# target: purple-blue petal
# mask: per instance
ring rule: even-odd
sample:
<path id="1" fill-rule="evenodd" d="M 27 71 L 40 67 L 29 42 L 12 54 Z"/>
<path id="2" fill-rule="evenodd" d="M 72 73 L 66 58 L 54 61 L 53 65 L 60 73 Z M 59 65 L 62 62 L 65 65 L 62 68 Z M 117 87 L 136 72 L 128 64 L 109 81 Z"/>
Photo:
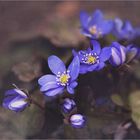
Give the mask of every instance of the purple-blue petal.
<path id="1" fill-rule="evenodd" d="M 89 47 L 87 49 L 88 54 L 89 53 L 93 50 Z"/>
<path id="2" fill-rule="evenodd" d="M 117 49 L 117 53 L 118 52 L 121 54 L 122 58 L 122 62 L 126 61 L 125 60 L 126 48 L 117 42 L 114 42 L 111 44 L 112 48 L 116 48 Z"/>
<path id="3" fill-rule="evenodd" d="M 87 72 L 89 65 L 83 64 L 80 65 L 80 69 L 79 73 L 81 74 L 85 74 Z"/>
<path id="4" fill-rule="evenodd" d="M 103 14 L 101 10 L 97 9 L 93 14 L 93 18 L 96 20 L 103 19 Z"/>
<path id="5" fill-rule="evenodd" d="M 98 67 L 96 69 L 97 71 L 103 69 L 105 65 L 105 63 L 104 62 L 100 62 L 98 65 Z"/>
<path id="6" fill-rule="evenodd" d="M 110 47 L 106 47 L 102 49 L 100 56 L 100 61 L 102 62 L 103 61 L 104 62 L 108 60 L 110 58 L 111 54 L 111 48 Z"/>
<path id="7" fill-rule="evenodd" d="M 28 107 L 28 102 L 23 101 L 26 99 L 19 95 L 17 97 L 13 96 L 9 96 L 4 99 L 3 103 L 3 107 L 7 109 L 11 109 L 10 110 L 18 112 L 23 110 L 23 108 L 24 110 L 27 105 Z M 12 103 L 14 105 L 15 103 L 16 106 L 12 106 Z M 22 105 L 21 103 L 19 104 L 20 101 L 22 101 Z"/>
<path id="8" fill-rule="evenodd" d="M 12 90 L 8 90 L 5 92 L 5 96 L 14 96 L 18 95 L 17 91 L 16 93 L 14 89 L 10 89 Z"/>
<path id="9" fill-rule="evenodd" d="M 82 29 L 80 30 L 81 34 L 85 35 L 87 37 L 92 38 L 92 36 L 90 32 L 88 32 L 90 31 L 86 29 Z"/>
<path id="10" fill-rule="evenodd" d="M 126 59 L 126 48 L 124 46 L 120 45 L 120 48 L 121 60 L 122 65 L 125 61 Z"/>
<path id="11" fill-rule="evenodd" d="M 96 69 L 98 65 L 99 64 L 94 64 L 90 66 L 89 66 L 87 70 L 91 72 L 92 71 L 96 70 Z"/>
<path id="12" fill-rule="evenodd" d="M 43 85 L 49 82 L 54 81 L 56 80 L 56 76 L 54 75 L 47 74 L 49 75 L 45 75 L 40 78 L 39 79 L 38 81 L 39 85 Z"/>
<path id="13" fill-rule="evenodd" d="M 134 29 L 133 28 L 130 22 L 131 21 L 125 21 L 124 30 L 128 32 L 133 32 Z"/>
<path id="14" fill-rule="evenodd" d="M 97 54 L 98 56 L 100 54 L 101 50 L 100 44 L 95 40 L 91 40 L 92 45 L 93 49 L 92 52 Z"/>
<path id="15" fill-rule="evenodd" d="M 93 14 L 90 21 L 89 22 L 89 26 L 93 26 L 92 25 L 100 23 L 103 19 L 103 14 L 100 10 L 96 10 Z"/>
<path id="16" fill-rule="evenodd" d="M 113 21 L 109 20 L 106 20 L 102 22 L 100 26 L 101 30 L 101 31 L 103 35 L 111 32 L 113 28 Z"/>
<path id="17" fill-rule="evenodd" d="M 75 81 L 71 83 L 70 86 L 70 87 L 74 88 L 79 84 Z"/>
<path id="18" fill-rule="evenodd" d="M 59 88 L 49 90 L 49 91 L 43 93 L 47 96 L 54 96 L 60 94 L 62 94 L 64 89 L 64 87 L 57 87 Z"/>
<path id="19" fill-rule="evenodd" d="M 112 48 L 111 50 L 112 54 L 111 53 L 110 61 L 109 62 L 114 66 L 122 65 L 121 64 L 121 58 L 120 54 L 116 48 Z"/>
<path id="20" fill-rule="evenodd" d="M 78 55 L 78 54 L 73 48 L 72 53 L 74 57 Z"/>
<path id="21" fill-rule="evenodd" d="M 29 106 L 29 104 L 28 103 L 24 104 L 24 105 L 17 108 L 13 108 L 12 106 L 12 108 L 10 106 L 9 110 L 11 108 L 11 110 L 16 112 L 20 112 L 24 110 L 25 108 Z"/>
<path id="22" fill-rule="evenodd" d="M 76 107 L 76 102 L 75 104 L 74 100 L 67 98 L 65 98 L 62 105 L 61 106 L 63 112 L 65 113 L 69 113 L 74 109 L 72 108 Z"/>
<path id="23" fill-rule="evenodd" d="M 126 47 L 126 51 L 127 59 L 129 59 L 129 61 L 130 61 L 138 56 L 139 52 L 139 50 L 136 46 L 135 48 L 135 45 L 131 45 L 133 44 L 129 45 Z"/>
<path id="24" fill-rule="evenodd" d="M 82 51 L 82 50 L 78 52 L 79 59 L 82 64 L 83 61 L 81 60 L 85 57 L 83 56 L 86 55 L 88 53 L 87 50 Z"/>
<path id="25" fill-rule="evenodd" d="M 75 114 L 70 117 L 70 122 L 72 126 L 72 127 L 76 128 L 80 128 L 84 127 L 86 121 L 84 116 L 80 114 Z"/>
<path id="26" fill-rule="evenodd" d="M 71 86 L 67 86 L 67 90 L 70 94 L 74 94 L 74 90 Z"/>
<path id="27" fill-rule="evenodd" d="M 45 91 L 59 87 L 59 85 L 55 82 L 57 81 L 52 81 L 50 82 L 49 82 L 43 85 L 40 89 L 40 91 L 44 92 Z"/>
<path id="28" fill-rule="evenodd" d="M 62 72 L 66 71 L 66 69 L 65 65 L 61 59 L 60 59 L 56 56 L 53 55 L 49 57 L 48 60 L 48 64 L 51 71 L 56 75 L 59 73 L 57 72 L 64 73 Z"/>
<path id="29" fill-rule="evenodd" d="M 114 21 L 115 30 L 120 31 L 121 31 L 121 29 L 123 26 L 123 22 L 120 18 L 116 18 Z"/>
<path id="30" fill-rule="evenodd" d="M 83 28 L 87 28 L 88 26 L 88 21 L 89 17 L 87 13 L 85 11 L 81 11 L 80 14 L 80 19 L 81 25 Z"/>
<path id="31" fill-rule="evenodd" d="M 117 42 L 113 42 L 110 47 L 111 47 L 111 53 L 110 62 L 113 66 L 117 66 L 123 64 L 125 62 L 126 58 L 126 48 Z"/>
<path id="32" fill-rule="evenodd" d="M 9 106 L 9 103 L 16 97 L 14 96 L 9 96 L 5 98 L 4 97 L 3 104 L 2 103 L 3 107 L 9 109 L 8 104 Z"/>
<path id="33" fill-rule="evenodd" d="M 78 56 L 75 56 L 68 68 L 69 72 L 70 71 L 69 75 L 70 74 L 71 81 L 72 81 L 76 80 L 77 76 L 78 78 L 80 66 L 80 61 Z"/>
<path id="34" fill-rule="evenodd" d="M 22 90 L 18 89 L 14 89 L 6 91 L 5 96 L 18 96 L 19 95 L 25 98 L 27 98 L 27 96 Z"/>
<path id="35" fill-rule="evenodd" d="M 18 109 L 22 109 L 28 104 L 25 100 L 25 98 L 22 98 L 19 96 L 15 98 L 9 103 L 9 109 L 14 110 Z"/>
<path id="36" fill-rule="evenodd" d="M 129 39 L 129 40 L 133 39 L 136 35 L 137 34 L 135 29 L 133 28 L 131 23 L 128 21 L 123 22 L 121 19 L 115 19 L 114 24 L 115 25 L 114 28 L 114 32 L 113 32 L 115 36 L 119 38 L 120 39 Z"/>

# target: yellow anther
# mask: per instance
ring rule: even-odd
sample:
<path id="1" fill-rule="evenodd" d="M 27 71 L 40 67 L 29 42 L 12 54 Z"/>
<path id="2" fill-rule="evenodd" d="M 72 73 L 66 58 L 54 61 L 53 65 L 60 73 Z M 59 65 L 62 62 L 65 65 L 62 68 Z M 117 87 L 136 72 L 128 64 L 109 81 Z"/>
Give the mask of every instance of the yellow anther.
<path id="1" fill-rule="evenodd" d="M 93 56 L 88 56 L 87 61 L 87 63 L 92 64 L 96 62 L 96 58 Z"/>
<path id="2" fill-rule="evenodd" d="M 67 74 L 63 74 L 62 76 L 61 74 L 60 81 L 62 84 L 66 84 L 68 82 L 69 76 Z"/>

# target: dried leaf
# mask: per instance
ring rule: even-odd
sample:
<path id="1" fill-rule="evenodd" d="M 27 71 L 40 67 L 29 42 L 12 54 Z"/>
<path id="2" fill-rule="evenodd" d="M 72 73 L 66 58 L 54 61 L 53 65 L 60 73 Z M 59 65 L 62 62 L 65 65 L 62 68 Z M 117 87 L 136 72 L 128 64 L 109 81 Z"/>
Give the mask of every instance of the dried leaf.
<path id="1" fill-rule="evenodd" d="M 19 79 L 20 80 L 24 82 L 29 82 L 40 76 L 42 72 L 41 71 L 41 63 L 38 59 L 38 61 L 36 60 L 32 60 L 28 62 L 23 62 L 19 63 L 14 66 L 13 66 L 12 70 L 14 73 Z"/>

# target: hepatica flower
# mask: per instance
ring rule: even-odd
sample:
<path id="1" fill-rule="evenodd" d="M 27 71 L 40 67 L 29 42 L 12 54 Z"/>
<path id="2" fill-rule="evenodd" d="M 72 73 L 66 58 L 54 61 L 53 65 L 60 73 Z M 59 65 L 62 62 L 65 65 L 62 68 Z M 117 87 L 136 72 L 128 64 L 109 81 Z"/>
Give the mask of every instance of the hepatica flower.
<path id="1" fill-rule="evenodd" d="M 126 48 L 126 53 L 127 61 L 130 61 L 138 57 L 139 57 L 140 52 L 139 48 L 132 44 L 130 46 L 129 44 Z"/>
<path id="2" fill-rule="evenodd" d="M 39 85 L 40 83 L 41 89 L 40 89 L 45 95 L 50 96 L 55 96 L 55 95 L 63 93 L 64 89 L 66 88 L 69 93 L 72 94 L 74 93 L 74 89 L 77 85 L 77 84 L 76 80 L 79 74 L 80 63 L 79 60 L 78 56 L 75 56 L 73 60 L 69 66 L 68 65 L 68 69 L 66 69 L 65 64 L 56 56 L 53 55 L 48 58 L 48 64 L 50 69 L 54 75 L 48 74 L 41 77 L 38 81 Z"/>
<path id="3" fill-rule="evenodd" d="M 81 33 L 86 36 L 93 39 L 97 39 L 103 37 L 105 35 L 110 33 L 113 27 L 113 21 L 109 20 L 105 20 L 101 11 L 100 10 L 96 10 L 93 14 L 94 15 L 90 16 L 85 12 L 81 12 L 80 15 L 81 29 Z"/>
<path id="4" fill-rule="evenodd" d="M 13 90 L 8 90 L 5 94 L 5 98 L 3 102 L 3 107 L 4 107 L 13 111 L 18 112 L 22 111 L 30 104 L 30 100 L 28 100 L 28 96 L 22 91 L 19 89 L 11 89 Z"/>
<path id="5" fill-rule="evenodd" d="M 87 72 L 93 71 L 97 71 L 102 69 L 102 67 L 103 69 L 105 65 L 105 61 L 106 61 L 110 58 L 111 52 L 111 51 L 110 47 L 103 47 L 105 48 L 101 49 L 100 45 L 97 41 L 93 40 L 91 42 L 92 46 L 92 50 L 90 47 L 86 50 L 77 52 L 73 50 L 73 54 L 74 56 L 77 55 L 79 56 L 80 62 L 80 73 L 83 74 Z"/>
<path id="6" fill-rule="evenodd" d="M 84 127 L 86 120 L 84 116 L 80 114 L 75 114 L 71 116 L 70 119 L 70 123 L 72 126 L 72 127 L 76 128 L 80 128 Z"/>
<path id="7" fill-rule="evenodd" d="M 126 48 L 117 42 L 113 42 L 110 47 L 111 47 L 111 56 L 109 62 L 110 60 L 110 62 L 113 66 L 117 66 L 121 65 L 125 62 L 126 58 Z"/>
<path id="8" fill-rule="evenodd" d="M 74 100 L 67 98 L 65 98 L 61 107 L 63 112 L 66 113 L 68 113 L 72 111 L 72 109 L 76 107 L 76 102 L 75 104 Z"/>
<path id="9" fill-rule="evenodd" d="M 130 22 L 131 21 L 127 21 L 123 22 L 121 19 L 117 18 L 114 20 L 114 27 L 113 32 L 116 37 L 120 39 L 124 39 L 131 40 L 140 35 L 140 30 L 138 28 L 134 28 Z"/>

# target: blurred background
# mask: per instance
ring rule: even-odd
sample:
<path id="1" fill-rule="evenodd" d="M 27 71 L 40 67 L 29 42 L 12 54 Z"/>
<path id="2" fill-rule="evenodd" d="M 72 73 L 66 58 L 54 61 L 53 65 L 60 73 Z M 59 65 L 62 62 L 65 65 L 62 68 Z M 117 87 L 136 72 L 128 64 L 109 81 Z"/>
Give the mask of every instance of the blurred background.
<path id="1" fill-rule="evenodd" d="M 0 98 L 1 104 L 4 97 L 5 90 L 12 88 L 12 83 L 14 83 L 21 88 L 28 89 L 35 99 L 39 101 L 44 106 L 46 102 L 46 109 L 45 113 L 41 111 L 36 107 L 32 106 L 21 113 L 15 113 L 0 107 L 0 139 L 14 139 L 37 138 L 39 139 L 46 138 L 114 138 L 116 134 L 120 132 L 127 133 L 125 128 L 120 128 L 121 123 L 129 119 L 133 118 L 133 122 L 132 126 L 125 138 L 140 138 L 140 133 L 138 128 L 140 128 L 140 113 L 137 118 L 133 113 L 127 112 L 125 108 L 122 110 L 124 104 L 128 104 L 129 103 L 124 101 L 128 95 L 129 91 L 135 91 L 135 96 L 131 97 L 132 101 L 130 105 L 132 110 L 137 107 L 132 103 L 140 100 L 140 66 L 138 62 L 134 67 L 135 71 L 133 73 L 129 73 L 122 85 L 120 78 L 115 79 L 117 83 L 113 83 L 110 75 L 105 77 L 105 72 L 94 73 L 91 78 L 89 74 L 79 78 L 80 83 L 75 97 L 80 111 L 88 116 L 88 124 L 83 130 L 77 130 L 63 124 L 63 117 L 60 112 L 59 107 L 55 99 L 44 98 L 40 92 L 37 83 L 37 79 L 42 75 L 49 72 L 47 64 L 47 57 L 50 55 L 55 54 L 67 62 L 71 56 L 71 49 L 86 46 L 85 37 L 82 36 L 79 31 L 80 26 L 79 13 L 81 10 L 85 10 L 90 13 L 97 9 L 101 9 L 105 14 L 106 17 L 119 17 L 123 19 L 129 19 L 134 26 L 140 26 L 140 2 L 136 1 L 76 1 L 78 2 L 70 1 L 62 1 L 58 2 L 52 1 L 33 2 L 23 1 L 17 1 L 13 2 L 7 1 L 1 1 L 0 4 Z M 123 103 L 118 95 L 116 99 L 113 95 L 113 99 L 117 102 L 113 103 L 108 97 L 115 91 L 115 95 L 119 93 L 124 93 Z M 100 107 L 100 103 L 95 109 L 95 99 L 99 99 L 104 100 L 104 105 Z M 140 111 L 140 104 L 134 112 L 135 115 Z M 91 82 L 93 77 L 93 83 L 87 84 L 90 78 Z M 140 43 L 139 38 L 137 42 L 138 46 Z"/>

